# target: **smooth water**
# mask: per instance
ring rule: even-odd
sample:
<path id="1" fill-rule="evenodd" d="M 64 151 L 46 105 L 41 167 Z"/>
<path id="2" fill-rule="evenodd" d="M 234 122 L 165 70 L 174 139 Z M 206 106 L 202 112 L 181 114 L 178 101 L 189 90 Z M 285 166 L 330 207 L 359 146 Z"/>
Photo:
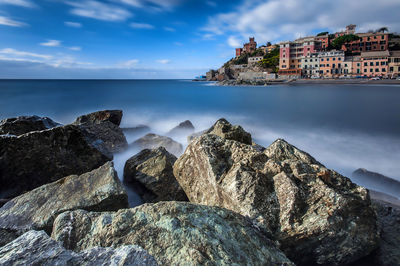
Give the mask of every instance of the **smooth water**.
<path id="1" fill-rule="evenodd" d="M 124 113 L 122 128 L 142 124 L 150 126 L 155 133 L 163 134 L 185 119 L 191 120 L 198 131 L 209 127 L 219 118 L 224 117 L 233 123 L 241 125 L 252 134 L 257 143 L 267 146 L 277 138 L 282 138 L 311 154 L 328 167 L 336 170 L 349 177 L 355 169 L 362 167 L 400 180 L 400 85 L 281 85 L 260 87 L 242 86 L 216 86 L 212 83 L 194 82 L 183 80 L 1 80 L 0 85 L 0 118 L 12 117 L 20 115 L 32 115 L 47 116 L 60 123 L 71 123 L 77 116 L 94 111 L 106 109 L 122 109 Z M 121 178 L 124 162 L 137 151 L 129 152 L 115 156 L 115 164 Z M 185 138 L 179 138 L 182 144 L 186 145 Z M 128 135 L 128 141 L 132 142 L 135 138 Z"/>

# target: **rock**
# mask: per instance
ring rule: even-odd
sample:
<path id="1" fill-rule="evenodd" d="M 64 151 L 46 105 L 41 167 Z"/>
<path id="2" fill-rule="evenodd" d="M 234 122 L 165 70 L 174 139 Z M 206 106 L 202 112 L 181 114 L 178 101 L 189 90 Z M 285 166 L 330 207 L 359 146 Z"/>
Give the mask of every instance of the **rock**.
<path id="1" fill-rule="evenodd" d="M 183 202 L 160 202 L 155 204 L 147 204 L 131 209 L 127 209 L 112 213 L 92 213 L 81 210 L 70 212 L 66 212 L 58 216 L 54 224 L 52 238 L 63 243 L 64 248 L 80 251 L 96 246 L 107 247 L 118 247 L 122 245 L 134 244 L 142 247 L 152 255 L 160 265 L 237 265 L 241 264 L 256 265 L 293 265 L 277 247 L 258 229 L 254 226 L 250 220 L 234 212 L 221 208 L 197 205 Z"/>
<path id="2" fill-rule="evenodd" d="M 355 181 L 356 182 L 366 187 L 392 195 L 400 199 L 400 181 L 387 177 L 378 173 L 372 172 L 362 168 L 360 168 L 352 173 L 352 176 Z"/>
<path id="3" fill-rule="evenodd" d="M 242 143 L 251 145 L 252 141 L 251 134 L 245 131 L 242 127 L 238 125 L 234 126 L 229 123 L 226 119 L 222 118 L 221 118 L 205 133 L 209 134 L 213 134 L 216 135 L 225 139 L 238 141 Z"/>
<path id="4" fill-rule="evenodd" d="M 68 125 L 41 131 L 36 131 L 18 136 L 12 136 L 0 135 L 0 197 L 5 198 L 12 198 L 42 185 L 52 182 L 69 175 L 76 174 L 82 174 L 97 168 L 106 162 L 112 160 L 112 157 L 108 157 L 93 146 L 88 143 L 78 126 Z"/>
<path id="5" fill-rule="evenodd" d="M 397 206 L 399 209 L 400 207 L 400 199 L 382 192 L 375 191 L 373 190 L 369 190 L 371 200 L 375 201 L 379 201 Z"/>
<path id="6" fill-rule="evenodd" d="M 193 133 L 195 129 L 191 121 L 187 120 L 181 123 L 177 126 L 169 131 L 168 134 L 168 135 L 187 134 L 187 135 Z"/>
<path id="7" fill-rule="evenodd" d="M 325 167 L 310 156 L 282 140 L 277 140 L 262 153 L 250 145 L 208 134 L 195 139 L 187 148 L 185 152 L 174 164 L 174 174 L 191 202 L 213 206 L 224 207 L 256 220 L 259 226 L 271 230 L 274 236 L 281 244 L 281 248 L 290 259 L 299 265 L 322 264 L 336 265 L 350 263 L 368 254 L 376 248 L 378 239 L 375 214 L 370 205 L 370 198 L 367 190 L 354 184 L 347 178 Z"/>
<path id="8" fill-rule="evenodd" d="M 55 122 L 48 117 L 30 116 L 20 116 L 20 117 L 4 119 L 5 120 L 0 121 L 0 135 L 4 134 L 15 135 L 21 135 L 30 132 L 35 131 L 39 131 L 53 128 L 62 125 Z"/>
<path id="9" fill-rule="evenodd" d="M 189 143 L 196 138 L 202 136 L 200 135 L 207 134 L 205 133 L 209 130 L 202 130 L 204 131 L 196 132 L 192 134 L 187 137 L 187 142 Z"/>
<path id="10" fill-rule="evenodd" d="M 0 248 L 0 265 L 8 266 L 9 265 L 60 265 L 58 266 L 77 265 L 93 266 L 104 265 L 144 265 L 157 265 L 156 261 L 146 251 L 139 247 L 131 245 L 119 247 L 115 249 L 111 248 L 101 248 L 97 247 L 77 253 L 63 248 L 61 244 L 52 239 L 43 231 L 29 231 L 12 242 L 5 246 Z"/>
<path id="11" fill-rule="evenodd" d="M 266 151 L 265 150 L 266 148 L 254 142 L 252 142 L 252 144 L 253 148 L 260 152 Z"/>
<path id="12" fill-rule="evenodd" d="M 122 185 L 113 167 L 112 162 L 108 162 L 99 168 L 79 176 L 75 175 L 68 176 L 53 183 L 42 186 L 11 200 L 0 209 L 0 246 L 9 242 L 10 238 L 21 235 L 30 230 L 44 230 L 50 234 L 54 220 L 58 214 L 70 210 L 83 209 L 93 211 L 113 211 L 128 207 L 128 198 Z M 2 240 L 1 235 L 9 236 Z"/>
<path id="13" fill-rule="evenodd" d="M 122 130 L 119 126 L 122 118 L 122 111 L 118 110 L 108 111 L 101 111 L 85 115 L 77 118 L 74 124 L 79 126 L 82 130 L 88 140 L 95 145 L 100 146 L 99 150 L 105 150 L 111 154 L 122 151 L 127 148 L 128 144 L 124 134 Z"/>
<path id="14" fill-rule="evenodd" d="M 163 147 L 169 152 L 175 155 L 176 156 L 180 156 L 178 155 L 182 154 L 183 148 L 181 144 L 168 137 L 156 135 L 157 134 L 148 133 L 150 134 L 148 134 L 132 143 L 131 146 L 136 147 L 142 149 L 154 149 L 159 147 Z"/>
<path id="15" fill-rule="evenodd" d="M 123 113 L 122 110 L 102 110 L 104 111 L 99 111 L 88 114 L 78 117 L 74 123 L 77 124 L 87 124 L 85 123 L 94 124 L 100 124 L 104 122 L 110 122 L 115 125 L 119 126 L 121 122 Z"/>
<path id="16" fill-rule="evenodd" d="M 362 266 L 368 266 L 372 265 L 377 266 L 385 266 L 400 265 L 400 207 L 384 202 L 377 200 L 373 200 L 373 206 L 377 213 L 378 221 L 378 225 L 381 239 L 380 243 L 379 248 L 370 255 L 362 259 L 353 265 Z"/>
<path id="17" fill-rule="evenodd" d="M 124 170 L 124 182 L 134 188 L 142 198 L 146 202 L 173 201 L 188 201 L 186 195 L 173 175 L 173 165 L 177 158 L 171 154 L 163 147 L 151 150 L 147 149 L 143 150 L 139 153 L 128 160 L 125 165 Z"/>
<path id="18" fill-rule="evenodd" d="M 1 207 L 11 199 L 0 199 L 0 207 Z"/>

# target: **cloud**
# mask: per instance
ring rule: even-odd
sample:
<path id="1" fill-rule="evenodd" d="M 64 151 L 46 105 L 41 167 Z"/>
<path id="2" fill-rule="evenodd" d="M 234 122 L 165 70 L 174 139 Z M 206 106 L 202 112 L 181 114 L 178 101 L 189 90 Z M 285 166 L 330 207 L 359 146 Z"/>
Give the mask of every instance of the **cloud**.
<path id="1" fill-rule="evenodd" d="M 4 16 L 0 16 L 0 25 L 2 25 L 14 27 L 20 27 L 27 26 L 27 24 L 22 22 L 16 21 L 10 18 Z"/>
<path id="2" fill-rule="evenodd" d="M 171 61 L 167 59 L 159 59 L 161 60 L 156 60 L 157 63 L 164 64 L 169 64 Z"/>
<path id="3" fill-rule="evenodd" d="M 154 26 L 150 24 L 144 23 L 132 22 L 131 24 L 130 22 L 130 27 L 134 28 L 135 29 L 154 29 Z"/>
<path id="4" fill-rule="evenodd" d="M 57 40 L 47 40 L 47 42 L 41 43 L 39 44 L 43 46 L 54 47 L 59 47 L 61 45 L 61 41 Z"/>
<path id="5" fill-rule="evenodd" d="M 206 1 L 206 4 L 211 7 L 215 7 L 213 8 L 217 7 L 217 3 L 213 1 Z"/>
<path id="6" fill-rule="evenodd" d="M 68 49 L 74 51 L 80 51 L 83 49 L 81 47 L 77 46 L 71 46 L 73 47 L 69 47 Z"/>
<path id="7" fill-rule="evenodd" d="M 132 67 L 137 65 L 139 62 L 139 60 L 137 59 L 133 59 L 126 61 L 119 64 L 118 65 L 119 67 L 126 68 L 132 68 Z"/>
<path id="8" fill-rule="evenodd" d="M 208 23 L 201 30 L 207 34 L 214 35 L 236 35 L 245 38 L 254 35 L 259 42 L 288 40 L 303 36 L 315 34 L 315 31 L 322 30 L 326 30 L 335 31 L 343 29 L 347 24 L 357 24 L 360 30 L 368 28 L 368 25 L 379 26 L 387 26 L 393 31 L 400 31 L 400 23 L 397 10 L 400 10 L 400 1 L 394 0 L 382 0 L 378 2 L 374 0 L 364 0 L 362 3 L 353 1 L 339 0 L 333 2 L 328 0 L 317 0 L 313 1 L 305 0 L 288 0 L 284 1 L 276 0 L 263 1 L 259 0 L 246 0 L 240 3 L 237 9 L 231 12 L 220 13 L 209 18 Z"/>
<path id="9" fill-rule="evenodd" d="M 108 4 L 93 0 L 85 0 L 81 1 L 66 1 L 65 3 L 73 7 L 73 8 L 70 12 L 75 15 L 85 17 L 106 21 L 124 21 L 128 18 L 132 16 L 131 12 L 124 8 L 119 7 L 114 5 Z"/>
<path id="10" fill-rule="evenodd" d="M 36 6 L 35 4 L 28 0 L 0 0 L 0 5 L 2 4 L 6 4 L 18 6 L 30 8 L 32 8 Z"/>
<path id="11" fill-rule="evenodd" d="M 164 27 L 164 29 L 165 31 L 174 32 L 176 31 L 176 29 L 171 27 Z"/>
<path id="12" fill-rule="evenodd" d="M 144 8 L 151 11 L 168 11 L 172 10 L 175 6 L 179 5 L 182 1 L 183 0 L 114 0 L 114 2 L 117 2 L 138 8 Z"/>
<path id="13" fill-rule="evenodd" d="M 233 48 L 237 48 L 241 46 L 242 46 L 241 42 L 233 36 L 230 36 L 227 41 L 229 46 L 231 46 Z"/>
<path id="14" fill-rule="evenodd" d="M 77 22 L 73 22 L 67 21 L 63 23 L 65 24 L 65 25 L 69 27 L 80 28 L 82 27 L 82 24 Z"/>
<path id="15" fill-rule="evenodd" d="M 49 55 L 33 53 L 29 52 L 21 51 L 16 50 L 12 48 L 7 48 L 0 50 L 1 55 L 2 54 L 5 54 L 9 56 L 28 57 L 32 57 L 37 58 L 44 59 L 48 60 L 53 58 L 53 56 Z"/>

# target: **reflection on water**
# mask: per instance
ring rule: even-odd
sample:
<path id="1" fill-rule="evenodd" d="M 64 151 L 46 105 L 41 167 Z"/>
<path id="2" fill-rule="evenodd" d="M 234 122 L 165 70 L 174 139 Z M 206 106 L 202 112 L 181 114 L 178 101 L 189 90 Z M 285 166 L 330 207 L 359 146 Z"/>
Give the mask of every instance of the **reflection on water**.
<path id="1" fill-rule="evenodd" d="M 323 164 L 349 177 L 355 169 L 364 168 L 400 180 L 400 86 L 366 85 L 283 85 L 264 87 L 231 87 L 209 86 L 205 83 L 197 82 L 156 80 L 152 81 L 139 80 L 133 81 L 58 81 L 37 81 L 0 81 L 0 118 L 34 114 L 53 118 L 57 122 L 70 123 L 79 115 L 102 109 L 121 109 L 125 112 L 121 127 L 132 127 L 140 125 L 148 125 L 153 133 L 164 135 L 171 129 L 187 119 L 191 120 L 198 131 L 208 128 L 219 118 L 224 117 L 234 124 L 239 124 L 252 134 L 257 143 L 267 146 L 277 138 L 282 138 L 311 154 Z M 115 155 L 114 163 L 121 179 L 125 161 L 139 151 L 130 150 L 124 153 Z M 127 134 L 127 139 L 130 143 L 145 134 Z M 186 147 L 186 135 L 172 137 Z M 141 199 L 134 199 L 131 195 L 131 202 Z"/>

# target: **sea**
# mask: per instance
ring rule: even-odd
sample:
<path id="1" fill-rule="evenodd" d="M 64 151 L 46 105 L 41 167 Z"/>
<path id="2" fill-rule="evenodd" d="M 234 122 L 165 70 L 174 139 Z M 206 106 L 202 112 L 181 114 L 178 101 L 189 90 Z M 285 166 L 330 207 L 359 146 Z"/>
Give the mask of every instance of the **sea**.
<path id="1" fill-rule="evenodd" d="M 218 118 L 225 118 L 232 123 L 240 125 L 251 134 L 256 143 L 267 146 L 277 139 L 282 138 L 313 156 L 327 167 L 333 169 L 346 176 L 351 177 L 352 172 L 359 168 L 365 168 L 400 181 L 400 85 L 364 84 L 343 85 L 339 84 L 302 84 L 259 86 L 220 86 L 212 82 L 195 82 L 188 80 L 0 80 L 0 119 L 25 115 L 47 116 L 62 124 L 72 123 L 77 116 L 99 110 L 110 109 L 123 109 L 123 119 L 120 127 L 150 126 L 152 132 L 163 135 L 182 121 L 190 120 L 198 131 L 209 128 Z M 139 150 L 129 150 L 123 153 L 114 155 L 114 163 L 119 176 L 123 178 L 123 168 L 126 161 Z M 140 205 L 140 199 L 133 191 L 129 191 L 130 206 Z M 140 135 L 128 135 L 126 140 L 130 143 L 141 137 Z M 187 146 L 186 136 L 176 136 L 176 140 Z M 352 179 L 353 181 L 372 189 L 373 185 Z"/>

